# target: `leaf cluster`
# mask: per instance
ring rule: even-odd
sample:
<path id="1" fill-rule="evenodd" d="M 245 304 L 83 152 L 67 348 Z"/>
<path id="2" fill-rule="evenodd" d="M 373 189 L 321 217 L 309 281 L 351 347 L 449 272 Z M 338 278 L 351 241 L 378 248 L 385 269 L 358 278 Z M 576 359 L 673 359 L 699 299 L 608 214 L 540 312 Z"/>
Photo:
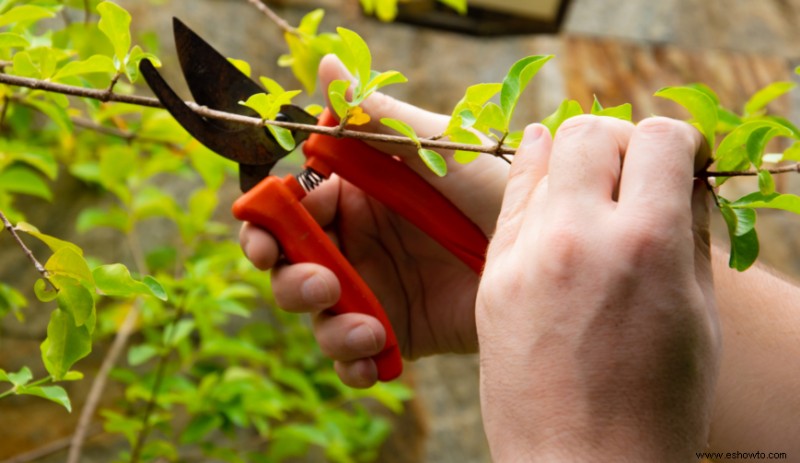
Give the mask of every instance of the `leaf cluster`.
<path id="1" fill-rule="evenodd" d="M 124 400 L 102 412 L 105 431 L 126 436 L 131 446 L 119 456 L 126 461 L 180 460 L 189 452 L 220 461 L 281 461 L 319 447 L 332 462 L 372 461 L 389 430 L 386 420 L 374 416 L 361 403 L 367 396 L 398 412 L 410 392 L 400 385 L 385 385 L 366 391 L 352 391 L 335 381 L 330 362 L 321 355 L 304 319 L 275 310 L 267 278 L 247 261 L 235 241 L 236 225 L 220 219 L 219 199 L 236 166 L 197 143 L 163 110 L 89 100 L 0 84 L 0 210 L 15 223 L 14 232 L 28 239 L 41 241 L 49 250 L 41 278 L 32 288 L 35 298 L 5 282 L 0 282 L 0 315 L 14 314 L 22 323 L 28 310 L 49 310 L 50 320 L 41 345 L 42 366 L 31 365 L 13 373 L 0 370 L 0 398 L 16 395 L 35 395 L 72 409 L 67 394 L 56 382 L 80 380 L 79 363 L 99 342 L 120 334 L 124 320 L 133 314 L 135 335 L 123 361 L 111 375 L 125 387 Z M 138 60 L 154 59 L 130 32 L 131 16 L 113 1 L 0 0 L 0 61 L 8 74 L 125 94 L 135 91 Z M 48 234 L 27 223 L 23 195 L 40 200 L 43 207 L 58 208 L 66 199 L 53 193 L 53 181 L 64 174 L 75 178 L 99 200 L 84 207 L 71 224 L 88 247 Z M 297 94 L 264 77 L 262 81 L 268 92 L 244 102 L 269 120 Z M 111 235 L 126 258 L 123 264 L 91 255 L 93 239 Z M 306 19 L 300 30 L 312 36 L 321 13 Z M 288 149 L 295 142 L 274 126 L 271 133 Z M 58 29 L 58 20 L 83 14 L 89 4 L 88 22 L 67 21 Z M 242 435 L 253 436 L 255 445 L 244 442 Z M 37 380 L 32 373 L 43 369 L 47 373 Z"/>

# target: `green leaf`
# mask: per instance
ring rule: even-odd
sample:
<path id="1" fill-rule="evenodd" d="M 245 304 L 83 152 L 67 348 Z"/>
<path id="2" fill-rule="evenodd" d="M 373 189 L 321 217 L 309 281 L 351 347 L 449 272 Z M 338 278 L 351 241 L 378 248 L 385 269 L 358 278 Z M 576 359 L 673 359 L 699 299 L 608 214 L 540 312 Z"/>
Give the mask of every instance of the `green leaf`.
<path id="1" fill-rule="evenodd" d="M 95 310 L 94 299 L 88 289 L 87 289 L 76 280 L 72 279 L 60 278 L 58 282 L 59 289 L 57 298 L 58 306 L 60 309 L 71 314 L 76 326 L 82 326 L 86 324 L 88 320 L 94 320 L 94 314 Z M 90 334 L 94 328 L 90 322 L 88 326 Z"/>
<path id="2" fill-rule="evenodd" d="M 24 163 L 32 167 L 53 181 L 57 177 L 58 169 L 58 164 L 51 153 L 44 151 L 39 151 L 27 146 L 4 146 L 0 144 L 0 152 L 4 151 L 9 154 L 14 161 Z"/>
<path id="3" fill-rule="evenodd" d="M 397 7 L 398 0 L 376 0 L 375 9 L 375 13 L 379 20 L 386 22 L 393 21 L 396 17 L 398 12 Z"/>
<path id="4" fill-rule="evenodd" d="M 408 124 L 402 121 L 396 119 L 390 118 L 382 118 L 380 121 L 382 124 L 398 132 L 410 139 L 414 141 L 418 146 L 420 142 L 419 139 L 414 129 Z"/>
<path id="5" fill-rule="evenodd" d="M 421 148 L 417 151 L 423 161 L 437 176 L 442 177 L 446 175 L 447 171 L 447 165 L 445 160 L 438 152 L 425 148 Z"/>
<path id="6" fill-rule="evenodd" d="M 726 201 L 722 200 L 720 207 L 721 212 L 728 228 L 731 247 L 729 262 L 729 266 L 739 271 L 743 271 L 750 267 L 755 261 L 759 252 L 759 244 L 756 230 L 754 228 L 756 217 L 755 211 L 742 209 L 732 209 Z"/>
<path id="7" fill-rule="evenodd" d="M 30 42 L 26 38 L 21 35 L 15 33 L 7 32 L 0 32 L 0 49 L 9 48 L 26 48 L 30 46 Z"/>
<path id="8" fill-rule="evenodd" d="M 131 47 L 131 37 L 130 30 L 131 16 L 126 10 L 110 1 L 105 1 L 97 6 L 97 10 L 100 15 L 100 19 L 98 27 L 108 38 L 114 49 L 115 56 L 120 64 L 121 67 L 125 62 L 129 51 Z M 123 70 L 119 66 L 117 70 Z"/>
<path id="9" fill-rule="evenodd" d="M 47 329 L 47 337 L 41 345 L 42 358 L 46 368 L 56 381 L 61 380 L 75 363 L 89 354 L 92 346 L 90 333 L 87 326 L 76 326 L 75 322 L 70 314 L 60 309 L 55 309 L 52 313 Z"/>
<path id="10" fill-rule="evenodd" d="M 781 125 L 766 119 L 744 122 L 727 135 L 720 143 L 716 151 L 717 161 L 723 161 L 727 163 L 742 164 L 735 158 L 745 155 L 747 159 L 757 167 L 761 166 L 761 157 L 764 147 L 768 141 L 777 136 L 791 137 L 791 130 Z M 739 148 L 745 147 L 744 152 Z"/>
<path id="11" fill-rule="evenodd" d="M 736 209 L 741 208 L 746 208 L 750 209 L 757 208 L 767 208 L 784 210 L 796 214 L 800 214 L 800 197 L 793 194 L 784 194 L 774 193 L 766 195 L 760 192 L 754 192 L 743 197 L 731 203 L 731 207 Z"/>
<path id="12" fill-rule="evenodd" d="M 540 122 L 549 129 L 553 136 L 563 122 L 572 117 L 583 114 L 583 110 L 578 102 L 574 100 L 564 100 L 559 106 L 554 113 L 548 116 Z"/>
<path id="13" fill-rule="evenodd" d="M 125 74 L 129 81 L 129 82 L 133 83 L 137 82 L 140 74 L 139 67 L 141 61 L 147 59 L 153 63 L 155 67 L 161 67 L 161 62 L 155 55 L 143 51 L 139 45 L 134 45 L 130 52 L 125 63 Z"/>
<path id="14" fill-rule="evenodd" d="M 34 5 L 23 5 L 13 8 L 0 16 L 0 28 L 10 24 L 23 23 L 32 23 L 42 19 L 55 17 L 56 13 L 60 8 L 50 8 Z"/>
<path id="15" fill-rule="evenodd" d="M 159 349 L 153 345 L 147 344 L 140 345 L 131 347 L 128 351 L 128 363 L 132 366 L 137 366 L 142 364 L 159 354 Z"/>
<path id="16" fill-rule="evenodd" d="M 8 373 L 3 370 L 0 370 L 0 381 L 7 381 L 11 383 L 16 387 L 23 386 L 30 382 L 33 377 L 31 370 L 27 367 L 22 367 L 18 372 L 14 373 Z"/>
<path id="17" fill-rule="evenodd" d="M 94 269 L 92 273 L 99 293 L 106 295 L 120 297 L 132 297 L 142 295 L 151 295 L 163 300 L 167 299 L 162 287 L 153 285 L 154 279 L 149 279 L 149 284 L 141 281 L 135 280 L 131 275 L 129 270 L 122 264 L 112 264 L 100 266 Z"/>
<path id="18" fill-rule="evenodd" d="M 297 28 L 298 31 L 304 34 L 313 35 L 317 34 L 318 29 L 319 25 L 324 17 L 325 12 L 323 8 L 318 8 L 307 13 L 301 20 Z"/>
<path id="19" fill-rule="evenodd" d="M 478 115 L 474 124 L 474 128 L 480 132 L 489 133 L 490 128 L 498 131 L 505 134 L 508 130 L 508 122 L 502 109 L 496 103 L 488 102 L 482 109 Z"/>
<path id="20" fill-rule="evenodd" d="M 773 177 L 769 171 L 765 170 L 758 171 L 758 179 L 759 191 L 764 195 L 770 195 L 774 193 L 776 188 L 775 183 Z"/>
<path id="21" fill-rule="evenodd" d="M 22 194 L 38 197 L 47 200 L 52 200 L 52 194 L 48 185 L 37 173 L 26 166 L 18 165 L 14 165 L 0 172 L 0 191 L 6 191 L 11 193 Z"/>
<path id="22" fill-rule="evenodd" d="M 55 251 L 45 265 L 45 269 L 53 276 L 61 276 L 71 278 L 81 283 L 90 285 L 94 284 L 92 273 L 83 256 L 77 252 L 71 247 L 63 247 Z"/>
<path id="23" fill-rule="evenodd" d="M 359 80 L 359 87 L 364 88 L 370 79 L 371 73 L 372 57 L 369 49 L 366 43 L 356 32 L 342 27 L 338 27 L 337 32 L 344 44 L 342 56 L 340 58 L 345 66 Z"/>
<path id="24" fill-rule="evenodd" d="M 238 59 L 230 58 L 230 57 L 226 59 L 237 68 L 241 72 L 248 77 L 251 77 L 252 71 L 251 65 L 246 61 Z"/>
<path id="25" fill-rule="evenodd" d="M 441 3 L 444 4 L 453 9 L 460 14 L 464 15 L 467 11 L 467 0 L 437 0 Z"/>
<path id="26" fill-rule="evenodd" d="M 79 232 L 83 233 L 96 228 L 106 227 L 122 231 L 126 233 L 130 231 L 133 225 L 126 211 L 116 207 L 112 207 L 107 209 L 99 208 L 87 208 L 82 211 L 76 221 L 76 228 Z"/>
<path id="27" fill-rule="evenodd" d="M 271 78 L 263 76 L 262 75 L 259 79 L 262 84 L 267 91 L 267 93 L 282 93 L 287 92 L 278 82 Z"/>
<path id="28" fill-rule="evenodd" d="M 56 238 L 52 236 L 42 233 L 34 226 L 25 222 L 19 222 L 15 227 L 16 230 L 27 234 L 33 236 L 46 244 L 54 253 L 66 248 L 81 256 L 83 255 L 82 249 L 70 242 Z"/>
<path id="29" fill-rule="evenodd" d="M 25 387 L 18 390 L 17 393 L 21 395 L 27 395 L 36 396 L 56 403 L 64 407 L 68 412 L 72 411 L 71 403 L 67 393 L 61 386 L 35 386 L 33 387 Z"/>
<path id="30" fill-rule="evenodd" d="M 28 302 L 25 296 L 14 288 L 4 283 L 0 282 L 0 318 L 10 312 L 14 314 L 19 321 L 23 321 L 24 319 L 21 309 L 27 306 Z"/>
<path id="31" fill-rule="evenodd" d="M 717 105 L 711 97 L 703 91 L 690 87 L 665 87 L 654 94 L 656 96 L 672 100 L 681 105 L 688 110 L 693 119 L 692 121 L 705 137 L 709 147 L 713 148 L 715 145 L 715 135 L 718 122 L 718 116 Z"/>
<path id="32" fill-rule="evenodd" d="M 43 279 L 38 279 L 34 285 L 34 292 L 38 300 L 45 302 L 50 302 L 54 300 L 58 297 L 58 292 L 52 289 L 52 287 Z"/>
<path id="33" fill-rule="evenodd" d="M 102 73 L 113 74 L 116 70 L 112 59 L 106 56 L 100 55 L 95 55 L 83 61 L 73 61 L 68 63 L 58 70 L 52 78 L 56 81 L 70 77 L 95 73 Z"/>
<path id="34" fill-rule="evenodd" d="M 800 142 L 795 142 L 788 148 L 783 152 L 782 161 L 800 161 Z"/>
<path id="35" fill-rule="evenodd" d="M 766 106 L 771 102 L 777 98 L 793 89 L 796 84 L 792 82 L 775 82 L 768 85 L 754 94 L 746 103 L 744 107 L 744 112 L 746 116 L 762 113 Z"/>
<path id="36" fill-rule="evenodd" d="M 500 106 L 505 117 L 506 121 L 506 127 L 509 125 L 515 108 L 521 95 L 531 80 L 545 63 L 553 57 L 552 55 L 538 55 L 526 57 L 518 61 L 513 65 L 504 79 L 501 87 Z"/>
<path id="37" fill-rule="evenodd" d="M 174 347 L 191 334 L 195 327 L 195 321 L 192 319 L 181 319 L 175 323 L 168 325 L 165 329 L 163 335 L 163 342 L 165 346 Z"/>
<path id="38" fill-rule="evenodd" d="M 335 112 L 340 119 L 345 118 L 350 107 L 350 105 L 346 98 L 346 93 L 350 86 L 350 82 L 343 80 L 334 80 L 329 84 L 328 93 L 330 102 Z"/>
<path id="39" fill-rule="evenodd" d="M 626 103 L 621 105 L 613 107 L 605 108 L 593 113 L 599 116 L 603 116 L 612 117 L 623 120 L 628 121 L 632 121 L 632 104 Z"/>
<path id="40" fill-rule="evenodd" d="M 296 143 L 293 136 L 291 131 L 284 128 L 271 125 L 267 125 L 268 129 L 281 147 L 287 151 L 291 151 L 296 147 Z"/>
<path id="41" fill-rule="evenodd" d="M 298 90 L 289 91 L 268 93 L 260 93 L 252 95 L 245 101 L 239 103 L 254 110 L 265 120 L 273 120 L 277 115 L 283 105 L 290 104 L 293 98 L 301 92 Z"/>
<path id="42" fill-rule="evenodd" d="M 148 287 L 151 294 L 157 298 L 163 301 L 168 301 L 168 296 L 162 284 L 152 276 L 148 275 L 142 279 L 142 283 Z"/>
<path id="43" fill-rule="evenodd" d="M 371 79 L 367 85 L 367 89 L 379 89 L 390 85 L 407 82 L 408 80 L 403 74 L 397 71 L 387 71 L 382 73 L 381 73 Z"/>

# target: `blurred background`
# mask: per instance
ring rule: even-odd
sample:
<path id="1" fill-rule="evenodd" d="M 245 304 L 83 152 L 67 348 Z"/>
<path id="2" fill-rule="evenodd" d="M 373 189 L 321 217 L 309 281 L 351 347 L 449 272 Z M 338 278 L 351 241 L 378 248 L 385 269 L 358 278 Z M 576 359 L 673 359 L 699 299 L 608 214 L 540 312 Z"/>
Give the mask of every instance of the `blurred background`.
<path id="1" fill-rule="evenodd" d="M 391 87 L 387 93 L 432 111 L 448 113 L 471 83 L 500 81 L 514 61 L 532 54 L 556 54 L 533 81 L 518 109 L 516 128 L 551 114 L 565 97 L 578 100 L 587 111 L 595 96 L 605 107 L 632 102 L 635 121 L 653 114 L 681 117 L 687 116 L 675 104 L 651 96 L 662 86 L 701 82 L 716 90 L 724 106 L 738 110 L 756 90 L 774 81 L 799 80 L 793 71 L 800 61 L 800 0 L 522 0 L 470 0 L 471 17 L 461 18 L 425 1 L 409 1 L 398 20 L 388 24 L 363 15 L 357 0 L 284 0 L 267 2 L 292 25 L 306 13 L 319 6 L 327 11 L 320 30 L 330 31 L 341 25 L 359 32 L 372 47 L 374 69 L 402 71 L 410 83 Z M 392 416 L 394 428 L 379 461 L 403 462 L 460 463 L 489 461 L 480 420 L 477 359 L 473 356 L 440 356 L 410 363 L 404 379 L 417 393 L 402 416 Z M 157 32 L 165 73 L 177 70 L 171 38 L 171 16 L 178 16 L 226 55 L 251 62 L 254 75 L 270 76 L 289 88 L 299 88 L 287 69 L 276 66 L 277 58 L 286 51 L 280 30 L 245 0 L 166 0 L 159 2 L 119 0 L 132 14 L 134 30 Z M 762 247 L 761 261 L 793 277 L 800 275 L 799 220 L 786 213 L 763 211 L 758 226 Z M 13 455 L 46 443 L 8 421 L 15 411 L 0 403 L 0 414 L 6 424 L 0 447 L 11 447 L 15 435 L 20 435 L 15 454 L 0 453 L 0 461 L 16 461 Z M 772 104 L 772 111 L 799 123 L 800 92 L 796 91 Z M 753 190 L 753 180 L 730 181 L 723 192 L 729 198 L 738 198 L 737 189 Z M 780 191 L 798 193 L 798 179 L 791 175 L 778 178 Z M 719 220 L 714 223 L 714 238 L 723 246 L 727 238 L 724 226 Z M 236 185 L 230 185 L 227 200 L 236 197 Z M 319 94 L 307 98 L 309 102 L 323 102 Z M 42 461 L 61 461 L 56 453 Z"/>

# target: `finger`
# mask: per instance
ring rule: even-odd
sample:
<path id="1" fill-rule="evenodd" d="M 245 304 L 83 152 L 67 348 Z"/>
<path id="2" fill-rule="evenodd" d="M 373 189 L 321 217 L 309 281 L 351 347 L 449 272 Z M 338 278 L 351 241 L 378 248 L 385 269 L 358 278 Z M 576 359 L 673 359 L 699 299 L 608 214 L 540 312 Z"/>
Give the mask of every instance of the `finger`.
<path id="1" fill-rule="evenodd" d="M 634 126 L 627 122 L 615 118 L 585 115 L 572 118 L 563 123 L 556 133 L 549 165 L 549 192 L 552 199 L 551 204 L 559 208 L 568 207 L 572 210 L 585 211 L 600 204 L 613 204 L 619 179 L 621 160 Z"/>
<path id="2" fill-rule="evenodd" d="M 497 224 L 497 228 L 490 247 L 490 253 L 499 252 L 507 246 L 516 241 L 525 212 L 535 189 L 547 172 L 552 141 L 548 129 L 540 124 L 532 124 L 526 127 L 521 143 L 514 157 Z"/>
<path id="3" fill-rule="evenodd" d="M 301 263 L 297 264 L 276 266 L 271 273 L 271 278 L 273 294 L 279 307 L 289 312 L 317 312 L 329 308 L 339 300 L 341 293 L 340 284 L 335 274 L 325 267 L 311 263 Z"/>
<path id="4" fill-rule="evenodd" d="M 314 317 L 314 334 L 323 353 L 331 359 L 348 362 L 371 357 L 380 353 L 386 341 L 386 334 L 384 328 L 376 318 L 365 314 L 355 313 L 348 313 L 336 315 L 329 312 L 323 312 Z"/>
<path id="5" fill-rule="evenodd" d="M 666 118 L 657 117 L 643 120 L 632 133 L 626 154 L 621 176 L 619 200 L 620 206 L 632 211 L 636 210 L 638 214 L 651 214 L 660 215 L 662 220 L 669 223 L 680 216 L 688 221 L 691 210 L 687 207 L 691 202 L 695 168 L 696 156 L 704 142 L 702 136 L 697 130 L 686 123 Z"/>
<path id="6" fill-rule="evenodd" d="M 346 385 L 355 388 L 367 388 L 372 386 L 377 382 L 378 376 L 377 368 L 374 361 L 367 358 L 349 362 L 344 362 L 338 361 L 334 363 L 334 368 L 342 382 Z"/>
<path id="7" fill-rule="evenodd" d="M 240 229 L 240 245 L 245 255 L 253 264 L 257 268 L 261 270 L 266 270 L 275 266 L 280 255 L 279 245 L 272 235 L 259 227 L 249 222 L 244 222 Z"/>

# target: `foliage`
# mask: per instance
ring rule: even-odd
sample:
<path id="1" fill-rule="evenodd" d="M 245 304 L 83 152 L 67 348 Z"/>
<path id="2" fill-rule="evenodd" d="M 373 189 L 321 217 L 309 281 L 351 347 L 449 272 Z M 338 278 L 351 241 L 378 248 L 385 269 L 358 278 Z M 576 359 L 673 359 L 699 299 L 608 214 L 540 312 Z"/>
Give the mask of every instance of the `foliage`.
<path id="1" fill-rule="evenodd" d="M 0 211 L 14 223 L 11 232 L 42 242 L 51 252 L 33 289 L 37 302 L 29 300 L 24 291 L 0 282 L 0 315 L 12 314 L 22 323 L 28 310 L 51 307 L 50 321 L 41 348 L 42 365 L 0 372 L 0 397 L 31 394 L 72 409 L 66 390 L 56 383 L 83 378 L 74 368 L 99 340 L 121 335 L 127 319 L 134 320 L 135 339 L 127 351 L 127 363 L 113 371 L 113 378 L 125 385 L 125 403 L 102 412 L 106 431 L 123 435 L 131 444 L 123 460 L 179 460 L 185 451 L 201 451 L 206 457 L 227 461 L 279 461 L 319 447 L 331 461 L 371 461 L 389 430 L 385 421 L 370 414 L 360 400 L 369 397 L 398 412 L 410 392 L 398 384 L 383 384 L 362 392 L 343 387 L 317 348 L 304 319 L 279 311 L 260 310 L 274 304 L 266 279 L 245 260 L 233 239 L 233 226 L 217 219 L 218 200 L 235 167 L 197 143 L 163 110 L 68 97 L 63 94 L 0 84 Z M 131 16 L 113 1 L 0 0 L 0 63 L 5 74 L 123 94 L 134 93 L 139 63 L 144 57 L 159 62 L 130 33 Z M 717 186 L 729 177 L 719 174 L 751 169 L 758 179 L 758 190 L 735 200 L 716 198 L 731 239 L 731 266 L 744 271 L 757 257 L 756 209 L 768 208 L 800 213 L 800 197 L 777 192 L 771 170 L 776 161 L 800 161 L 800 129 L 787 120 L 766 113 L 769 103 L 792 89 L 793 83 L 777 82 L 756 93 L 738 113 L 725 108 L 711 89 L 699 84 L 661 89 L 655 94 L 684 106 L 712 149 Z M 323 10 L 313 10 L 285 34 L 288 51 L 278 63 L 290 67 L 307 93 L 315 92 L 317 65 L 324 54 L 336 53 L 353 76 L 353 81 L 334 81 L 325 92 L 344 127 L 371 122 L 360 104 L 382 87 L 407 81 L 399 71 L 374 72 L 369 47 L 355 31 L 339 27 L 335 33 L 319 33 Z M 447 129 L 437 137 L 458 144 L 453 161 L 467 164 L 487 148 L 498 156 L 518 146 L 522 132 L 512 130 L 514 112 L 527 86 L 552 56 L 526 56 L 515 63 L 500 82 L 472 84 L 454 107 Z M 71 242 L 42 232 L 27 222 L 21 197 L 33 197 L 57 207 L 62 199 L 53 193 L 53 182 L 66 174 L 103 196 L 73 220 L 86 243 L 101 229 L 112 232 L 126 249 L 126 263 L 106 262 Z M 290 132 L 270 123 L 299 93 L 262 76 L 265 91 L 240 102 L 256 111 L 279 143 L 288 151 L 296 146 Z M 446 175 L 449 161 L 403 121 L 383 118 L 380 122 L 405 137 L 435 174 Z M 564 120 L 585 112 L 578 101 L 566 100 L 541 122 L 555 134 Z M 588 112 L 631 121 L 631 105 L 604 108 L 595 98 Z M 363 7 L 384 20 L 394 16 L 396 1 L 362 0 Z M 791 140 L 791 146 L 779 155 L 765 154 L 767 143 L 776 138 Z M 158 242 L 147 232 L 153 226 L 169 228 L 168 238 Z M 59 23 L 57 18 L 79 16 L 82 10 L 88 21 Z M 464 0 L 441 0 L 459 11 L 465 6 Z M 247 62 L 233 61 L 248 76 Z"/>
<path id="2" fill-rule="evenodd" d="M 41 241 L 49 250 L 41 278 L 33 287 L 36 301 L 29 300 L 24 291 L 0 282 L 0 315 L 13 314 L 22 322 L 30 310 L 51 310 L 50 320 L 41 347 L 42 363 L 10 372 L 0 369 L 0 397 L 31 394 L 73 409 L 62 382 L 82 380 L 83 375 L 75 370 L 98 342 L 121 333 L 127 317 L 132 314 L 134 334 L 125 359 L 111 375 L 125 387 L 124 401 L 102 412 L 105 430 L 126 437 L 131 447 L 118 457 L 123 461 L 179 460 L 187 451 L 224 461 L 280 461 L 317 447 L 333 462 L 372 461 L 389 431 L 388 422 L 369 411 L 361 402 L 368 397 L 398 413 L 410 392 L 399 384 L 383 384 L 362 392 L 341 386 L 328 361 L 320 354 L 304 318 L 264 308 L 274 306 L 267 278 L 246 261 L 235 239 L 235 225 L 218 220 L 218 199 L 235 166 L 197 143 L 163 110 L 68 97 L 61 94 L 0 84 L 0 211 L 14 223 L 13 231 L 27 241 Z M 83 1 L 0 0 L 0 64 L 6 74 L 124 94 L 134 93 L 139 61 L 146 57 L 158 63 L 155 54 L 144 51 L 130 32 L 130 14 L 114 2 L 91 0 L 85 13 Z M 26 222 L 25 197 L 39 198 L 57 209 L 64 200 L 54 193 L 54 182 L 65 176 L 74 177 L 99 199 L 70 220 L 87 244 L 103 230 L 125 249 L 125 263 L 107 262 L 77 244 L 49 234 Z M 285 91 L 268 78 L 261 79 L 270 94 L 253 95 L 246 103 L 267 119 L 275 118 L 278 109 L 299 92 Z M 278 127 L 269 128 L 288 150 L 295 142 Z M 154 239 L 152 229 L 167 229 L 167 239 Z M 91 20 L 58 22 L 58 18 L 80 17 L 83 13 Z"/>

